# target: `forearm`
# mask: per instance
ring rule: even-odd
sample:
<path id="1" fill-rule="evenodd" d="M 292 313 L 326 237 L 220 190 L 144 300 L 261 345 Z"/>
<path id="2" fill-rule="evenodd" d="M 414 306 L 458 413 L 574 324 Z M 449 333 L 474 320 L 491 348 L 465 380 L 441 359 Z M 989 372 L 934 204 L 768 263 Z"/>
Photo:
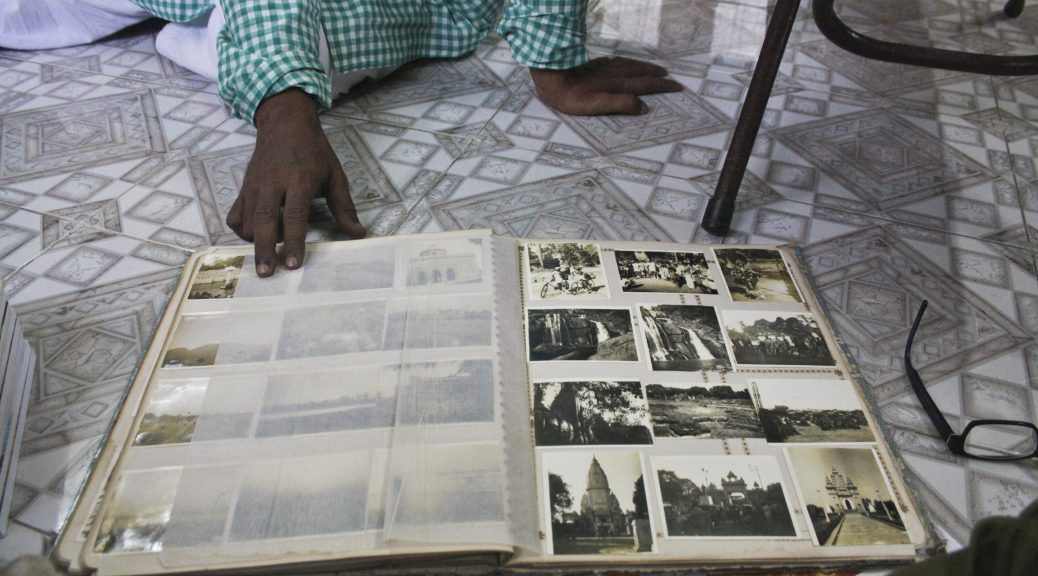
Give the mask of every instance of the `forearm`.
<path id="1" fill-rule="evenodd" d="M 321 109 L 331 105 L 330 81 L 324 73 L 319 57 L 320 15 L 318 0 L 222 0 L 227 23 L 218 39 L 220 93 L 235 115 L 255 124 L 257 107 L 267 98 L 293 88 L 297 88 L 311 95 Z"/>

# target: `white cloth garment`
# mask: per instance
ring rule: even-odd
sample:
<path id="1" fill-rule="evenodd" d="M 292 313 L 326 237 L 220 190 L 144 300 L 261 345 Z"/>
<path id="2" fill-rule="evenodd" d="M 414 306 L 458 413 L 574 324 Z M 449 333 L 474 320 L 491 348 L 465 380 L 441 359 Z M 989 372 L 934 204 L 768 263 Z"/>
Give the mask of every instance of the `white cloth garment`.
<path id="1" fill-rule="evenodd" d="M 0 0 L 0 47 L 21 50 L 43 50 L 89 43 L 149 18 L 150 14 L 129 0 Z"/>

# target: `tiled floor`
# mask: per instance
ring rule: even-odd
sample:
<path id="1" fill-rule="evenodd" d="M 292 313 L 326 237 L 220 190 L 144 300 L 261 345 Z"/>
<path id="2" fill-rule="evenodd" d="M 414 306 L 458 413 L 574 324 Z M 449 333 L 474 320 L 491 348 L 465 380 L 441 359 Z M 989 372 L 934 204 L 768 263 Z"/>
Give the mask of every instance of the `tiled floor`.
<path id="1" fill-rule="evenodd" d="M 907 330 L 921 298 L 931 302 L 916 364 L 952 423 L 992 416 L 1034 420 L 1038 405 L 1038 251 L 1038 80 L 994 78 L 876 63 L 848 55 L 821 37 L 803 7 L 752 159 L 728 242 L 797 243 L 928 508 L 948 536 L 962 542 L 980 517 L 1017 512 L 1038 496 L 1038 465 L 985 464 L 949 456 L 908 388 L 899 358 Z M 186 256 L 205 245 L 239 242 L 223 224 L 255 142 L 252 128 L 227 116 L 213 86 L 155 54 L 152 26 L 98 44 L 38 53 L 0 52 L 0 271 L 40 358 L 18 476 L 10 534 L 0 542 L 0 559 L 44 550 L 62 524 Z M 762 37 L 766 16 L 765 0 L 602 0 L 591 3 L 592 49 L 599 54 L 626 54 L 663 63 L 686 88 L 683 93 L 646 98 L 652 111 L 640 117 L 578 118 L 555 114 L 535 98 L 527 73 L 513 62 L 504 43 L 493 37 L 468 58 L 410 65 L 383 82 L 357 90 L 322 117 L 330 140 L 345 167 L 364 222 L 376 236 L 482 227 L 513 236 L 718 241 L 697 225 L 716 180 Z M 1038 6 L 1029 7 L 1017 22 L 999 17 L 1000 4 L 965 0 L 858 0 L 843 10 L 851 22 L 876 34 L 1002 54 L 1038 51 Z M 326 214 L 310 237 L 335 238 Z"/>

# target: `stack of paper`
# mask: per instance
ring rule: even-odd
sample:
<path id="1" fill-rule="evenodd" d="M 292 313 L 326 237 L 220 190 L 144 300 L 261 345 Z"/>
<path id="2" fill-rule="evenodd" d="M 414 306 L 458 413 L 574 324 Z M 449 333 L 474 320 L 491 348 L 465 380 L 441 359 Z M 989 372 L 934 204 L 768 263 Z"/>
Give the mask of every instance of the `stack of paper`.
<path id="1" fill-rule="evenodd" d="M 8 514 L 14 489 L 15 469 L 19 452 L 21 437 L 24 427 L 35 363 L 35 355 L 24 335 L 13 308 L 9 304 L 0 282 L 0 374 L 3 380 L 0 393 L 0 476 L 0 537 L 6 534 Z"/>

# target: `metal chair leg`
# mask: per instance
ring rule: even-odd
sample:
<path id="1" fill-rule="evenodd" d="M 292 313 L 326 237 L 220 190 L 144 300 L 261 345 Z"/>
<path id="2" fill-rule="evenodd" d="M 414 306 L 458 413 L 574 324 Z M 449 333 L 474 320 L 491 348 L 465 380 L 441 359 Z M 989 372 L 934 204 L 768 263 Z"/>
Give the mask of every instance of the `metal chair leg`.
<path id="1" fill-rule="evenodd" d="M 730 227 L 741 182 L 753 148 L 792 28 L 795 22 L 800 0 L 777 0 L 775 7 L 768 25 L 763 43 L 717 185 L 713 195 L 706 205 L 701 226 L 711 233 L 719 236 L 726 234 Z"/>
<path id="2" fill-rule="evenodd" d="M 1001 76 L 1038 75 L 1038 56 L 1000 56 L 942 49 L 882 41 L 864 35 L 848 27 L 836 14 L 834 6 L 835 0 L 813 0 L 812 5 L 814 20 L 819 29 L 831 42 L 848 51 L 866 58 L 889 62 L 979 74 Z M 1011 0 L 1005 7 L 1019 3 L 1022 10 L 1023 1 Z"/>

